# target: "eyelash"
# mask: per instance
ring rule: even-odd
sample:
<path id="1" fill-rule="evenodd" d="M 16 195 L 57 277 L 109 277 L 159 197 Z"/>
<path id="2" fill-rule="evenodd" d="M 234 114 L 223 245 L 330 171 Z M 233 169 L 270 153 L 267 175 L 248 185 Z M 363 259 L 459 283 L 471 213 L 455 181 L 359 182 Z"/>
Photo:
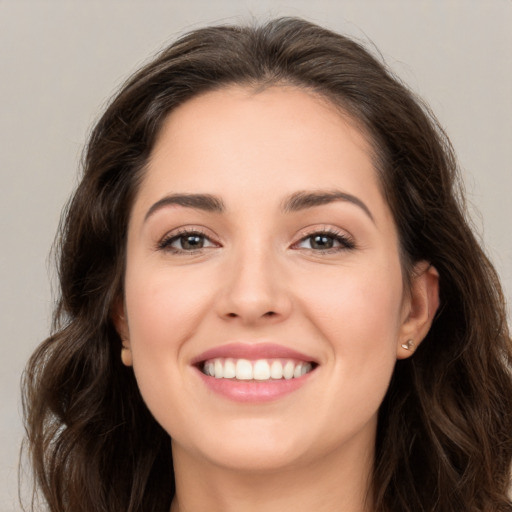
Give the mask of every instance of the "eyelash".
<path id="1" fill-rule="evenodd" d="M 199 237 L 210 242 L 212 246 L 219 245 L 212 241 L 210 237 L 200 230 L 196 229 L 183 229 L 166 236 L 157 244 L 157 249 L 175 254 L 194 254 L 208 248 L 202 247 L 195 249 L 188 250 L 181 248 L 182 249 L 171 247 L 173 243 L 181 239 L 194 236 Z"/>
<path id="2" fill-rule="evenodd" d="M 184 229 L 166 236 L 157 244 L 157 249 L 162 251 L 169 252 L 173 254 L 195 254 L 210 247 L 220 246 L 217 243 L 212 241 L 210 237 L 200 230 L 196 229 Z M 318 254 L 331 254 L 349 250 L 354 250 L 356 246 L 352 238 L 332 228 L 326 228 L 328 229 L 316 230 L 304 236 L 298 241 L 294 243 L 291 247 L 296 250 L 300 249 L 299 245 L 307 240 L 311 240 L 315 237 L 322 237 L 332 239 L 333 244 L 338 243 L 339 247 L 331 247 L 324 249 L 304 248 L 309 251 Z M 178 248 L 172 247 L 172 244 L 184 238 L 195 236 L 200 238 L 206 240 L 211 244 L 207 247 L 200 247 L 196 249 L 192 249 L 188 250 L 183 248 Z"/>
<path id="3" fill-rule="evenodd" d="M 345 234 L 332 228 L 326 228 L 319 230 L 315 230 L 305 235 L 297 242 L 293 244 L 292 248 L 299 248 L 299 244 L 319 236 L 331 239 L 333 240 L 333 244 L 338 243 L 339 247 L 332 247 L 325 249 L 321 249 L 305 248 L 308 250 L 316 254 L 331 254 L 354 249 L 356 248 L 356 244 L 352 238 Z"/>

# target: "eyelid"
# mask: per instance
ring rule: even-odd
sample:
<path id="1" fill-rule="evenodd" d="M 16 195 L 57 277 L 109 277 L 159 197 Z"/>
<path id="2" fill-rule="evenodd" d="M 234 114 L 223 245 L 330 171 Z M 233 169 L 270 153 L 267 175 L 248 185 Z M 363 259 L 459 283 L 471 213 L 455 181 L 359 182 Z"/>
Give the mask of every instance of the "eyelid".
<path id="1" fill-rule="evenodd" d="M 170 231 L 169 231 L 156 242 L 155 250 L 166 251 L 177 254 L 193 254 L 202 250 L 209 249 L 212 247 L 220 247 L 221 244 L 216 237 L 206 231 L 210 231 L 200 226 L 192 225 L 190 226 L 181 226 Z M 173 248 L 169 245 L 174 241 L 185 235 L 198 235 L 203 237 L 211 243 L 211 246 L 199 248 L 195 250 L 182 250 Z"/>
<path id="2" fill-rule="evenodd" d="M 339 242 L 340 246 L 326 249 L 313 249 L 303 248 L 306 250 L 320 254 L 325 253 L 331 253 L 343 251 L 352 250 L 356 248 L 356 244 L 353 236 L 337 227 L 322 225 L 324 226 L 313 226 L 303 229 L 299 232 L 298 239 L 290 246 L 294 249 L 300 249 L 299 244 L 304 241 L 316 235 L 325 235 L 333 238 Z"/>
<path id="3" fill-rule="evenodd" d="M 332 253 L 356 249 L 356 245 L 353 236 L 340 228 L 327 225 L 316 225 L 307 227 L 300 230 L 295 241 L 291 244 L 291 248 L 297 250 L 302 249 L 319 254 Z M 159 238 L 155 245 L 155 250 L 179 254 L 191 254 L 217 247 L 223 247 L 217 236 L 202 226 L 190 225 L 188 226 L 183 226 L 170 230 L 166 234 Z M 198 235 L 207 239 L 210 245 L 189 250 L 184 249 L 174 248 L 170 244 L 184 235 Z M 305 248 L 298 247 L 301 243 L 316 235 L 324 235 L 333 238 L 338 244 L 338 246 L 325 249 Z"/>

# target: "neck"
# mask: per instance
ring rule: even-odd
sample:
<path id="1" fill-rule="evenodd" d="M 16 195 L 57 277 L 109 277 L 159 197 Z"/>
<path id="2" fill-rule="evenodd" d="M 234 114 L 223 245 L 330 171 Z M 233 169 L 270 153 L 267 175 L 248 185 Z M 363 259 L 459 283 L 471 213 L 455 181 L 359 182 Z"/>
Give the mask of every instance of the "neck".
<path id="1" fill-rule="evenodd" d="M 352 512 L 371 512 L 370 485 L 370 477 L 373 464 L 373 450 L 364 452 L 359 449 L 341 453 L 330 453 L 315 462 L 294 465 L 285 469 L 250 471 L 221 467 L 207 461 L 195 459 L 178 447 L 173 445 L 173 455 L 176 479 L 176 495 L 170 512 L 195 512 L 206 509 L 210 512 L 254 512 L 258 511 L 273 512 L 288 510 L 296 512 L 331 512 L 335 511 Z"/>

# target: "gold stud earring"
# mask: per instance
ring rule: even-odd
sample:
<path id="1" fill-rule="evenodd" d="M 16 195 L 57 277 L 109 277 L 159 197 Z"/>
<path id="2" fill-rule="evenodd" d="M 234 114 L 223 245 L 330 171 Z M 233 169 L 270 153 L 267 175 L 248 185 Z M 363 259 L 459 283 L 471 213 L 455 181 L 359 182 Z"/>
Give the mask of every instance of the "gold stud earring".
<path id="1" fill-rule="evenodd" d="M 412 339 L 408 339 L 406 343 L 401 344 L 401 347 L 405 349 L 406 350 L 410 350 L 414 349 L 415 345 Z"/>

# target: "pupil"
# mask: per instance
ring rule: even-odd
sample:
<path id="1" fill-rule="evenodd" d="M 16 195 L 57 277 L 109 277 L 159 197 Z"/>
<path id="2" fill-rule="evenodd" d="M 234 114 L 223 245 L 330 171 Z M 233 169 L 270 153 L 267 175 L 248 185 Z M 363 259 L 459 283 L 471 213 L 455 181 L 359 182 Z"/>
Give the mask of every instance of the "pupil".
<path id="1" fill-rule="evenodd" d="M 183 249 L 195 249 L 202 248 L 204 243 L 203 241 L 203 237 L 199 235 L 186 235 L 188 236 L 183 236 L 181 239 L 181 244 Z"/>
<path id="2" fill-rule="evenodd" d="M 312 248 L 317 249 L 328 249 L 333 247 L 333 241 L 332 237 L 324 235 L 316 235 L 313 237 L 312 244 Z"/>

